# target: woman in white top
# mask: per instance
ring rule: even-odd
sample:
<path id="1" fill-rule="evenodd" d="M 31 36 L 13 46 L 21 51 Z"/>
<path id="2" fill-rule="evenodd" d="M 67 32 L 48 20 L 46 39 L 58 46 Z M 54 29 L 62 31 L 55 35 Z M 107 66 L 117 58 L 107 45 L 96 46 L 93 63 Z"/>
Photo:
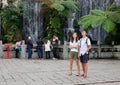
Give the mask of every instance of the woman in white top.
<path id="1" fill-rule="evenodd" d="M 74 32 L 71 38 L 70 43 L 70 47 L 69 45 L 70 51 L 70 74 L 68 75 L 72 75 L 72 67 L 74 59 L 76 60 L 77 70 L 78 68 L 78 74 L 75 76 L 80 76 L 80 66 L 78 56 L 78 51 L 79 45 L 78 36 L 76 32 Z"/>
<path id="2" fill-rule="evenodd" d="M 46 59 L 50 59 L 50 54 L 51 48 L 51 44 L 50 40 L 47 39 L 44 45 L 45 47 Z"/>

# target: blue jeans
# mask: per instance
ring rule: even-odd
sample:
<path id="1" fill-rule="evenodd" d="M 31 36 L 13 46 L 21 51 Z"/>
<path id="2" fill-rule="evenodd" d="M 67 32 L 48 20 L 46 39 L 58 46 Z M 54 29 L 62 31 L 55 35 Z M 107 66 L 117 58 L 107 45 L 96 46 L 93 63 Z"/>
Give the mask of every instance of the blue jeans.
<path id="1" fill-rule="evenodd" d="M 28 59 L 32 58 L 32 53 L 33 53 L 31 48 L 28 48 Z"/>
<path id="2" fill-rule="evenodd" d="M 43 58 L 43 51 L 42 47 L 38 47 L 37 52 L 38 50 L 38 56 L 39 58 Z"/>

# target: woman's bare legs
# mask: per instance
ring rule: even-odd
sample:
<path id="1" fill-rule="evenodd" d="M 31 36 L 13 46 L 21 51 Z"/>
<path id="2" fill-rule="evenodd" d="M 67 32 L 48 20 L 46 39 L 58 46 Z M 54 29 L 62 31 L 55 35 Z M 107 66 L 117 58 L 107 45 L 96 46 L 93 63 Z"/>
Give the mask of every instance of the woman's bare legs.
<path id="1" fill-rule="evenodd" d="M 78 76 L 80 76 L 80 64 L 78 59 L 76 59 L 76 63 L 78 71 Z"/>
<path id="2" fill-rule="evenodd" d="M 72 71 L 73 59 L 70 59 L 70 75 L 72 75 Z"/>

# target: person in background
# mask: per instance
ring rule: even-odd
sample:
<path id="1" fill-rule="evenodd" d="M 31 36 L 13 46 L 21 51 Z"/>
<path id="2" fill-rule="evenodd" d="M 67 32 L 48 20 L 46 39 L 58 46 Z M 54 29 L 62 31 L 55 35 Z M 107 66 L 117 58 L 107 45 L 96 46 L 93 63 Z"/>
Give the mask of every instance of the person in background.
<path id="1" fill-rule="evenodd" d="M 41 38 L 42 37 L 38 37 L 37 44 L 37 48 L 39 60 L 40 59 L 44 58 L 43 57 L 43 42 Z"/>
<path id="2" fill-rule="evenodd" d="M 16 58 L 20 58 L 19 54 L 21 50 L 22 41 L 17 41 L 15 46 L 16 52 L 15 54 Z"/>
<path id="3" fill-rule="evenodd" d="M 45 44 L 44 44 L 46 56 L 46 59 L 50 59 L 50 55 L 51 47 L 51 43 L 49 39 L 47 37 Z"/>
<path id="4" fill-rule="evenodd" d="M 70 74 L 69 74 L 71 77 L 72 73 L 72 67 L 74 59 L 76 60 L 76 64 L 77 66 L 78 72 L 76 76 L 80 76 L 80 66 L 78 57 L 79 45 L 78 36 L 76 32 L 74 32 L 70 40 L 70 46 L 69 44 L 70 52 Z"/>
<path id="5" fill-rule="evenodd" d="M 59 59 L 59 58 L 58 45 L 58 41 L 59 41 L 57 36 L 55 35 L 54 34 L 52 42 L 53 52 L 53 57 L 54 55 L 53 59 L 57 59 L 55 58 Z"/>
<path id="6" fill-rule="evenodd" d="M 32 55 L 33 51 L 32 53 L 33 43 L 31 37 L 29 35 L 27 42 L 26 41 L 28 53 L 28 59 L 31 59 L 32 57 Z"/>
<path id="7" fill-rule="evenodd" d="M 89 56 L 89 52 L 91 48 L 91 42 L 89 38 L 87 36 L 87 32 L 86 31 L 82 31 L 81 35 L 82 33 L 82 38 L 80 40 L 80 48 L 78 57 L 80 57 L 80 60 L 82 64 L 83 74 L 81 75 L 84 79 L 85 78 L 87 77 L 88 69 L 88 64 Z"/>

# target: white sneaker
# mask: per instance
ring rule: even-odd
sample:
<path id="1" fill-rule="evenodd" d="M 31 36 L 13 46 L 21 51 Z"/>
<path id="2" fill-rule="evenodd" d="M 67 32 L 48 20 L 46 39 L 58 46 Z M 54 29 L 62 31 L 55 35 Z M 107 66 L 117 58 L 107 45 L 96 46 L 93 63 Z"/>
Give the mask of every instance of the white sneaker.
<path id="1" fill-rule="evenodd" d="M 57 59 L 53 57 L 52 59 L 55 60 Z"/>

